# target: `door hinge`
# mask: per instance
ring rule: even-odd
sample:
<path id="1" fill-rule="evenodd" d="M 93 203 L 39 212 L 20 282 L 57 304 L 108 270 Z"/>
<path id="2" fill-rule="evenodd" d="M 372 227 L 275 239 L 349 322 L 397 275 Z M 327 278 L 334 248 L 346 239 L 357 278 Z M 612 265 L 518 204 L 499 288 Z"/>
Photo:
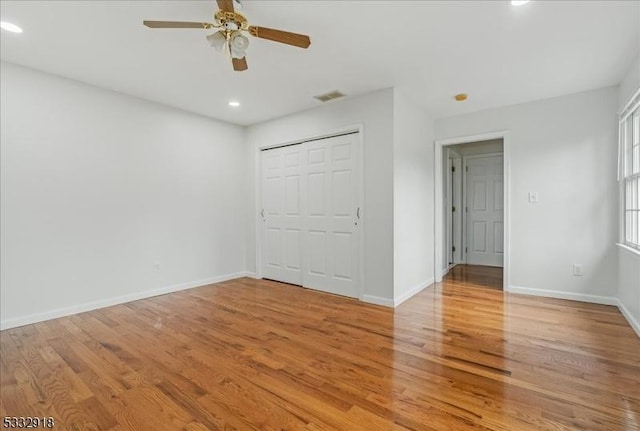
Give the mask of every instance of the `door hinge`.
<path id="1" fill-rule="evenodd" d="M 451 170 L 453 171 L 451 172 L 455 172 L 455 166 L 452 166 Z"/>
<path id="2" fill-rule="evenodd" d="M 468 253 L 468 247 L 465 247 L 465 253 Z"/>
<path id="3" fill-rule="evenodd" d="M 452 212 L 455 212 L 456 208 L 454 205 L 452 208 Z"/>
<path id="4" fill-rule="evenodd" d="M 456 247 L 454 245 L 452 248 L 453 253 L 454 252 L 456 251 Z"/>
<path id="5" fill-rule="evenodd" d="M 469 213 L 468 212 L 468 207 L 465 207 L 465 212 Z"/>
<path id="6" fill-rule="evenodd" d="M 468 166 L 466 166 L 465 169 L 466 172 L 468 172 Z"/>

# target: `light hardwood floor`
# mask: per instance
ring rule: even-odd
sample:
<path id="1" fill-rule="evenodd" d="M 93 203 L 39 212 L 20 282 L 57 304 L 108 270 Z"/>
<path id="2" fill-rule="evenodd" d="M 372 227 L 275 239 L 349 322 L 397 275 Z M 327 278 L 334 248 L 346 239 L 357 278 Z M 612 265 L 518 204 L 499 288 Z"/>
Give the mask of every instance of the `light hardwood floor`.
<path id="1" fill-rule="evenodd" d="M 240 279 L 0 332 L 1 416 L 53 416 L 58 430 L 393 430 L 640 430 L 640 340 L 615 307 L 509 294 L 499 290 L 500 273 L 474 275 L 474 268 L 458 268 L 441 284 L 428 288 L 394 310 L 275 282 Z"/>

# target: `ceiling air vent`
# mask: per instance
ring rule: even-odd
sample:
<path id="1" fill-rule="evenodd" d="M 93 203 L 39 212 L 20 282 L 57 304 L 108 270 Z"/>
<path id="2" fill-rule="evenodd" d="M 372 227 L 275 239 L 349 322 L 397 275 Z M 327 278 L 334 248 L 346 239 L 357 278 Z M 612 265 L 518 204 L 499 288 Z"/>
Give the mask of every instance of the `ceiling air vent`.
<path id="1" fill-rule="evenodd" d="M 340 98 L 345 96 L 346 95 L 337 90 L 336 90 L 323 94 L 315 96 L 314 97 L 314 98 L 322 102 L 327 102 L 334 99 Z"/>

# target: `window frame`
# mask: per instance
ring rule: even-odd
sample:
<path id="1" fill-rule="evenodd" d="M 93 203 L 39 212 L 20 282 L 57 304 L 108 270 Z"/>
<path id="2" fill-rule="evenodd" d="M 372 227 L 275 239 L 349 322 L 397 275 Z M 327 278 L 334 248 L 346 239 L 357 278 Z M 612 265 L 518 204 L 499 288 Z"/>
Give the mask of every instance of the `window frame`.
<path id="1" fill-rule="evenodd" d="M 635 250 L 640 251 L 640 87 L 619 114 L 619 178 L 621 189 L 620 209 L 621 213 L 621 234 L 620 243 Z"/>

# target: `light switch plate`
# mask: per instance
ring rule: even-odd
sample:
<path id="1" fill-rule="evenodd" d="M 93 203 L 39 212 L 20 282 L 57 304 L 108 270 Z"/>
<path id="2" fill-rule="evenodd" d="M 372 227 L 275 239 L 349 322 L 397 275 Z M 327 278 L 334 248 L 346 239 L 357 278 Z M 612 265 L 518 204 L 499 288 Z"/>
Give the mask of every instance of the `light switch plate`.
<path id="1" fill-rule="evenodd" d="M 538 193 L 536 192 L 529 192 L 528 195 L 528 202 L 531 203 L 537 203 L 538 201 Z"/>

